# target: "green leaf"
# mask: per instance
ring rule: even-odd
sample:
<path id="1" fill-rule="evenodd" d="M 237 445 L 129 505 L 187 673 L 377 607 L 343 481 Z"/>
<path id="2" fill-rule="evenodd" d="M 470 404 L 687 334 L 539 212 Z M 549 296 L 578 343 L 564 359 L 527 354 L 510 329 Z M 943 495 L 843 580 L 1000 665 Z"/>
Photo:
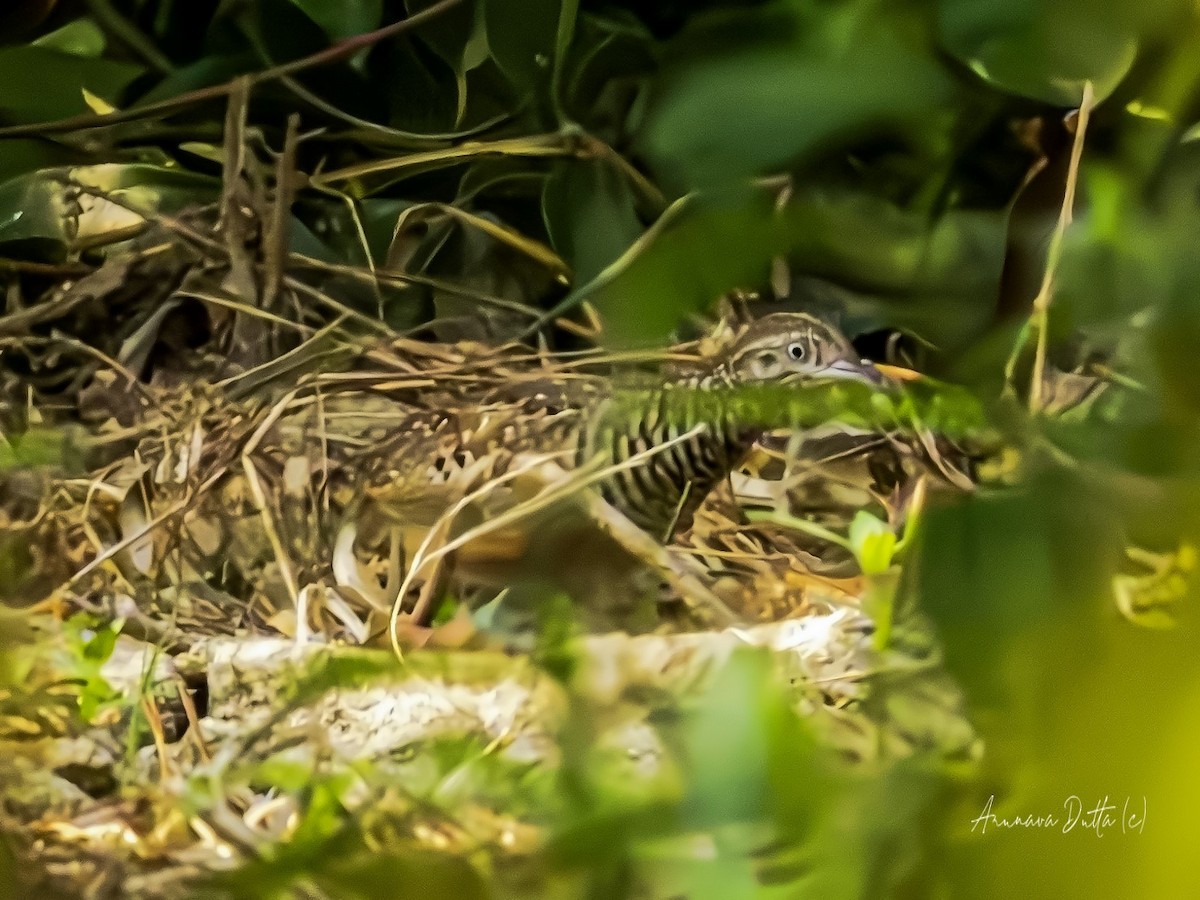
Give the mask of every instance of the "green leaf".
<path id="1" fill-rule="evenodd" d="M 939 23 L 943 43 L 950 52 L 988 82 L 1004 90 L 1062 106 L 1077 106 L 1081 99 L 1084 81 L 1092 81 L 1098 99 L 1103 99 L 1113 91 L 1131 68 L 1138 49 L 1138 33 L 1128 14 L 1112 11 L 1112 4 L 1095 0 L 1017 0 L 1003 3 L 992 0 L 943 0 L 939 7 Z"/>
<path id="2" fill-rule="evenodd" d="M 511 0 L 482 0 L 488 46 L 493 58 L 508 78 L 522 91 L 532 91 L 548 82 L 552 71 L 556 34 L 560 14 L 561 0 L 523 0 L 518 13 Z"/>
<path id="3" fill-rule="evenodd" d="M 84 722 L 90 722 L 102 708 L 131 701 L 107 683 L 101 674 L 102 667 L 111 656 L 124 623 L 123 618 L 97 624 L 93 616 L 86 614 L 76 614 L 63 625 L 72 653 L 68 663 L 70 674 L 80 682 L 77 698 L 79 714 Z"/>
<path id="4" fill-rule="evenodd" d="M 479 5 L 473 0 L 465 1 L 422 26 L 419 31 L 420 39 L 460 74 L 478 66 L 487 56 L 487 37 Z M 435 0 L 406 0 L 405 5 L 410 15 L 420 12 L 434 5 Z"/>
<path id="5" fill-rule="evenodd" d="M 39 122 L 90 112 L 84 98 L 84 89 L 118 107 L 123 90 L 144 71 L 142 67 L 128 63 L 76 55 L 45 47 L 33 46 L 11 46 L 0 48 L 0 122 L 7 124 Z"/>
<path id="6" fill-rule="evenodd" d="M 908 48 L 893 33 L 880 29 L 863 32 L 845 46 L 825 48 L 773 43 L 703 56 L 668 77 L 653 103 L 640 142 L 659 171 L 681 175 L 688 186 L 724 183 L 784 169 L 809 155 L 870 134 L 925 130 L 951 97 L 952 83 L 943 68 L 930 56 Z"/>
<path id="7" fill-rule="evenodd" d="M 767 814 L 771 807 L 769 768 L 776 718 L 790 716 L 767 654 L 744 648 L 733 655 L 721 670 L 696 710 L 684 723 L 690 768 L 689 795 L 685 801 L 689 821 L 700 826 L 753 819 Z M 804 761 L 800 749 L 811 750 L 811 746 L 797 748 L 797 762 Z"/>
<path id="8" fill-rule="evenodd" d="M 658 68 L 658 43 L 637 21 L 628 19 L 608 20 L 589 14 L 580 19 L 575 30 L 572 51 L 561 63 L 556 60 L 559 81 L 558 98 L 578 121 L 587 123 L 602 122 L 623 122 L 630 114 L 629 106 L 632 89 L 644 94 L 643 86 Z"/>
<path id="9" fill-rule="evenodd" d="M 72 180 L 104 192 L 120 193 L 123 198 L 138 210 L 154 211 L 159 209 L 173 212 L 187 206 L 210 202 L 215 199 L 220 186 L 219 180 L 212 176 L 189 171 L 176 166 L 135 163 L 126 164 L 108 163 L 97 165 L 71 168 L 68 173 Z"/>
<path id="10" fill-rule="evenodd" d="M 417 39 L 425 43 L 453 69 L 457 85 L 458 99 L 455 123 L 460 124 L 464 119 L 467 103 L 467 73 L 481 66 L 489 57 L 488 42 L 483 16 L 483 8 L 474 0 L 467 0 L 423 26 L 417 33 Z M 406 0 L 406 7 L 411 15 L 433 5 L 434 0 Z"/>
<path id="11" fill-rule="evenodd" d="M 108 660 L 114 650 L 117 638 L 122 628 L 123 620 L 116 620 L 97 630 L 84 644 L 82 650 L 83 659 L 94 663 L 101 664 Z"/>
<path id="12" fill-rule="evenodd" d="M 771 255 L 779 250 L 782 237 L 773 225 L 770 200 L 762 194 L 742 194 L 689 198 L 672 206 L 639 241 L 592 282 L 577 289 L 575 297 L 588 299 L 600 310 L 607 324 L 606 340 L 617 346 L 661 342 L 689 315 L 710 308 L 718 296 L 735 287 L 762 282 L 768 275 Z"/>
<path id="13" fill-rule="evenodd" d="M 33 139 L 13 139 L 0 141 L 0 184 L 37 170 L 84 162 L 90 159 L 83 150 L 65 146 L 61 142 L 35 138 Z"/>
<path id="14" fill-rule="evenodd" d="M 865 510 L 859 510 L 849 526 L 848 533 L 849 541 L 865 575 L 878 575 L 884 573 L 891 567 L 898 539 L 889 525 Z"/>
<path id="15" fill-rule="evenodd" d="M 379 27 L 383 12 L 383 0 L 290 0 L 300 9 L 332 39 L 336 41 L 367 32 Z"/>
<path id="16" fill-rule="evenodd" d="M 60 187 L 42 178 L 34 176 L 23 176 L 0 185 L 0 248 L 7 256 L 25 259 L 60 260 L 65 257 L 69 238 L 66 230 L 68 209 Z"/>
<path id="17" fill-rule="evenodd" d="M 82 230 L 101 231 L 114 220 L 137 219 L 135 214 L 111 205 L 89 204 L 84 216 L 66 198 L 67 180 L 104 192 L 117 194 L 135 209 L 148 214 L 159 210 L 176 211 L 185 206 L 210 202 L 220 187 L 215 178 L 175 168 L 145 164 L 102 164 L 21 176 L 0 185 L 0 251 L 13 258 L 62 259 L 80 222 L 87 226 Z"/>
<path id="18" fill-rule="evenodd" d="M 765 194 L 726 194 L 690 197 L 673 205 L 630 249 L 591 282 L 578 286 L 576 296 L 589 299 L 605 314 L 612 343 L 661 342 L 687 315 L 709 309 L 726 290 L 766 284 L 773 258 L 785 254 L 795 270 L 857 288 L 860 307 L 873 303 L 873 319 L 910 330 L 946 350 L 958 349 L 983 332 L 991 321 L 992 308 L 975 300 L 982 296 L 996 296 L 1004 261 L 1006 215 L 1001 211 L 954 210 L 934 220 L 867 195 L 844 192 L 796 197 L 786 210 L 776 213 Z"/>
<path id="19" fill-rule="evenodd" d="M 635 208 L 635 198 L 627 180 L 605 160 L 581 160 L 562 162 L 545 184 L 542 199 L 543 215 L 552 246 L 573 268 L 577 284 L 589 282 L 627 250 L 642 233 L 643 228 Z"/>
<path id="20" fill-rule="evenodd" d="M 978 298 L 997 296 L 1005 260 L 1007 213 L 1003 210 L 952 209 L 935 218 L 859 191 L 837 190 L 809 191 L 794 196 L 779 224 L 792 270 L 855 288 L 854 300 L 861 305 L 871 303 L 871 319 L 913 332 L 948 353 L 959 349 L 980 336 L 992 323 L 993 307 Z"/>
<path id="21" fill-rule="evenodd" d="M 483 900 L 496 896 L 495 890 L 471 864 L 465 856 L 449 853 L 439 853 L 414 846 L 399 852 L 374 852 L 332 856 L 324 866 L 326 872 L 318 879 L 329 895 L 364 900 L 383 900 L 399 896 L 412 897 L 452 897 L 464 900 Z M 403 889 L 397 892 L 397 885 L 404 885 Z"/>
<path id="22" fill-rule="evenodd" d="M 83 57 L 98 57 L 105 51 L 106 41 L 104 34 L 91 18 L 85 17 L 70 22 L 61 28 L 43 36 L 32 42 L 33 46 L 41 47 Z"/>
<path id="23" fill-rule="evenodd" d="M 1042 477 L 1020 493 L 964 499 L 953 506 L 929 510 L 916 562 L 922 602 L 947 636 L 947 660 L 968 683 L 991 689 L 1008 676 L 997 668 L 1008 641 L 1020 639 L 1023 633 L 1043 633 L 1071 601 L 1077 602 L 1089 592 L 1083 576 L 1103 582 L 1105 546 L 1112 547 L 1112 531 L 1120 525 L 1098 516 L 1094 500 L 1085 505 L 1077 487 L 1068 486 L 1060 475 Z M 1042 664 L 1028 659 L 1030 667 Z"/>

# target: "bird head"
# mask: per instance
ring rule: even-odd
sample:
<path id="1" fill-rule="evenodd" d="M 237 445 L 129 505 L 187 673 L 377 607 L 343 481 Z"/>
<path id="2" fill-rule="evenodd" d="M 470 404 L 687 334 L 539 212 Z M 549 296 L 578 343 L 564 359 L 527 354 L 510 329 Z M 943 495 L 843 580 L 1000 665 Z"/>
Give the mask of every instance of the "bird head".
<path id="1" fill-rule="evenodd" d="M 848 378 L 879 384 L 883 377 L 873 364 L 860 358 L 849 341 L 833 327 L 809 315 L 798 313 L 773 313 L 750 323 L 734 340 L 726 356 L 729 374 L 735 382 L 788 382 L 803 379 L 832 378 Z"/>

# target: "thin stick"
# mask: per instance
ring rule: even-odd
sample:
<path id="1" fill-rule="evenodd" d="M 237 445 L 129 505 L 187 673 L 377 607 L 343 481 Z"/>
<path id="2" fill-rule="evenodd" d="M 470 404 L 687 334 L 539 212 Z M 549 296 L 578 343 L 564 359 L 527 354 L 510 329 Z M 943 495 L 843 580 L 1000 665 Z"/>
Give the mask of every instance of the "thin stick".
<path id="1" fill-rule="evenodd" d="M 210 762 L 212 757 L 207 745 L 200 731 L 199 714 L 187 685 L 182 676 L 176 674 L 173 679 L 176 688 L 189 725 L 188 732 L 202 761 L 206 763 Z"/>
<path id="2" fill-rule="evenodd" d="M 1066 231 L 1072 221 L 1079 170 L 1088 123 L 1095 101 L 1093 84 L 1086 80 L 1078 114 L 1063 199 L 1058 220 L 1048 249 L 1046 266 L 1039 291 L 1033 302 L 1029 326 L 1036 331 L 1035 355 L 1028 404 L 1031 413 L 1039 413 L 1043 406 L 1043 385 L 1046 363 L 1048 333 L 1048 315 L 1054 289 L 1054 279 L 1062 254 Z"/>
<path id="3" fill-rule="evenodd" d="M 293 390 L 275 404 L 243 448 L 241 458 L 243 468 L 252 497 L 259 512 L 267 538 L 273 549 L 280 572 L 294 607 L 299 613 L 301 605 L 298 584 L 289 556 L 274 522 L 252 455 L 266 434 L 296 397 L 297 391 Z"/>
<path id="4" fill-rule="evenodd" d="M 160 781 L 164 781 L 174 773 L 174 767 L 170 756 L 167 750 L 162 718 L 156 705 L 151 696 L 144 694 L 141 698 L 140 705 L 153 739 L 159 765 Z"/>

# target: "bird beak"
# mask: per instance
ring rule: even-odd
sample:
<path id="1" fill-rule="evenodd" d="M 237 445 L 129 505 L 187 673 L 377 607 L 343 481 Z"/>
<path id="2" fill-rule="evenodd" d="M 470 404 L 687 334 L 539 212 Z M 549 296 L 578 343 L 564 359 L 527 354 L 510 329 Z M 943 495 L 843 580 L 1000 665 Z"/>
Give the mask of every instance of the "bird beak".
<path id="1" fill-rule="evenodd" d="M 825 368 L 821 374 L 828 377 L 853 379 L 867 382 L 878 385 L 883 383 L 883 374 L 869 361 L 863 360 L 856 362 L 849 360 L 837 360 Z"/>

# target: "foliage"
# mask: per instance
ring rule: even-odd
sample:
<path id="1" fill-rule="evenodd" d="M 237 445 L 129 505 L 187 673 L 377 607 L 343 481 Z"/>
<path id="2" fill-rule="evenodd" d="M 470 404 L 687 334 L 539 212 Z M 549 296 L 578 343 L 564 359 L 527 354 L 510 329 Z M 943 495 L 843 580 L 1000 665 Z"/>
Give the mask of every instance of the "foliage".
<path id="1" fill-rule="evenodd" d="M 862 519 L 848 540 L 881 579 L 898 621 L 917 610 L 935 620 L 948 663 L 968 693 L 988 751 L 984 778 L 963 786 L 930 761 L 862 777 L 829 773 L 752 660 L 737 668 L 676 731 L 693 765 L 685 794 L 624 807 L 617 787 L 589 784 L 586 753 L 568 761 L 554 852 L 563 891 L 619 892 L 654 876 L 691 896 L 757 896 L 757 874 L 736 854 L 686 866 L 680 844 L 695 821 L 728 829 L 729 846 L 759 846 L 738 829 L 769 825 L 812 855 L 774 861 L 782 894 L 800 880 L 814 896 L 1188 895 L 1200 890 L 1191 850 L 1191 813 L 1200 803 L 1191 752 L 1200 737 L 1195 567 L 1179 563 L 1200 541 L 1200 269 L 1198 263 L 1200 28 L 1194 4 L 1177 0 L 903 0 L 635 3 L 612 0 L 256 0 L 15 0 L 0 16 L 0 275 L 7 291 L 0 327 L 0 468 L 58 465 L 67 451 L 58 429 L 82 418 L 78 373 L 108 358 L 146 378 L 192 339 L 175 272 L 102 269 L 154 220 L 183 235 L 194 218 L 229 216 L 231 171 L 274 202 L 287 181 L 280 228 L 225 249 L 224 266 L 285 236 L 304 326 L 315 332 L 333 323 L 355 337 L 419 328 L 443 338 L 534 339 L 574 348 L 599 315 L 598 341 L 615 349 L 657 344 L 689 330 L 726 290 L 754 287 L 839 316 L 869 355 L 887 353 L 959 388 L 921 384 L 859 415 L 953 431 L 985 428 L 1019 447 L 1019 460 L 969 496 L 930 503 L 900 560 L 882 521 Z M 314 784 L 304 839 L 284 861 L 327 891 L 363 896 L 494 890 L 458 859 L 352 854 L 368 842 L 336 812 L 338 783 Z M 1060 810 L 1067 796 L 1148 799 L 1150 822 L 1139 835 L 972 830 L 971 822 L 991 794 L 1008 815 Z M 230 301 L 267 313 L 271 268 L 263 264 L 240 282 L 225 270 L 198 288 L 207 336 L 227 321 Z M 1046 267 L 1045 247 L 1070 180 L 1081 193 L 1053 280 L 1047 330 L 1036 335 L 1026 323 Z M 88 711 L 108 701 L 98 677 L 103 631 L 82 646 Z M 1047 395 L 1061 399 L 1081 377 L 1104 388 L 1081 403 L 1030 403 L 1042 349 Z M 1075 110 L 1092 88 L 1097 99 L 1077 172 L 1070 165 Z M 309 677 L 301 693 L 380 674 L 365 662 Z M 296 349 L 240 334 L 249 370 Z M 1150 632 L 1117 613 L 1116 588 L 1128 613 L 1162 613 L 1175 628 Z M 375 32 L 423 10 L 429 16 L 406 30 Z M 252 152 L 231 161 L 232 129 Z M 272 866 L 247 869 L 243 887 Z"/>

